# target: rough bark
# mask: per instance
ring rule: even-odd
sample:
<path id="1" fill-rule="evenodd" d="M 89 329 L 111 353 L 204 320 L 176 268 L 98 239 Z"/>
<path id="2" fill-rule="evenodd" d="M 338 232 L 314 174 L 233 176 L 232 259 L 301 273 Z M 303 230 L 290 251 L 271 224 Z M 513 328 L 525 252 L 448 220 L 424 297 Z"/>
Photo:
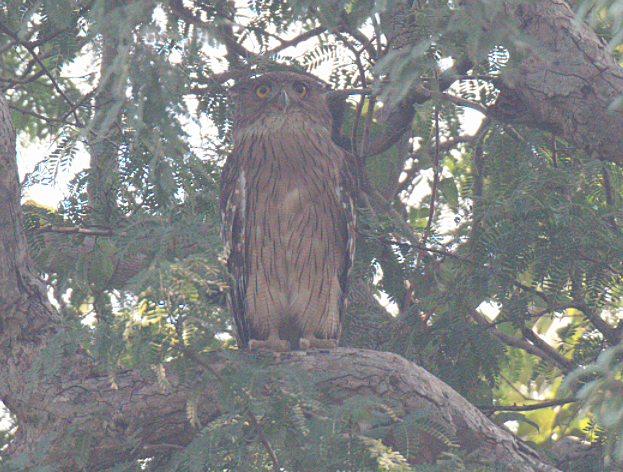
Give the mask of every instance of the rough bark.
<path id="1" fill-rule="evenodd" d="M 541 0 L 533 2 L 506 2 L 505 7 L 508 18 L 509 39 L 516 42 L 517 50 L 523 51 L 519 66 L 511 81 L 495 83 L 500 90 L 498 101 L 488 110 L 491 117 L 504 122 L 535 127 L 554 133 L 599 159 L 623 165 L 623 110 L 611 108 L 614 101 L 623 95 L 623 70 L 603 42 L 584 22 L 574 22 L 575 14 L 564 0 Z M 369 155 L 380 153 L 392 146 L 408 128 L 413 115 L 413 106 L 430 98 L 429 92 L 422 88 L 387 110 L 387 124 L 384 134 L 371 145 Z M 408 37 L 413 26 L 407 20 L 396 25 L 395 37 Z M 483 11 L 481 0 L 466 0 L 463 5 Z M 458 73 L 466 69 L 466 61 L 455 67 Z M 451 83 L 440 87 L 443 92 Z"/>
<path id="2" fill-rule="evenodd" d="M 75 454 L 75 444 L 88 438 L 91 453 L 81 463 L 87 471 L 97 471 L 132 458 L 151 456 L 189 443 L 195 433 L 185 412 L 192 385 L 181 382 L 172 372 L 166 377 L 170 385 L 164 392 L 155 375 L 134 370 L 120 371 L 113 381 L 100 370 L 95 360 L 74 342 L 47 299 L 44 285 L 37 277 L 27 253 L 19 201 L 20 196 L 15 157 L 15 136 L 6 102 L 0 97 L 0 397 L 17 419 L 19 428 L 8 452 L 14 456 L 22 454 L 32 466 L 47 464 L 52 471 L 77 471 L 79 459 Z M 507 432 L 497 427 L 452 389 L 419 367 L 394 354 L 342 348 L 326 352 L 298 352 L 275 356 L 275 363 L 297 365 L 314 378 L 323 378 L 316 386 L 324 392 L 330 386 L 343 398 L 354 394 L 374 396 L 391 403 L 399 416 L 421 409 L 431 410 L 435 420 L 446 428 L 467 451 L 477 451 L 483 459 L 496 459 L 516 464 L 509 469 L 524 472 L 540 470 L 541 463 L 533 453 Z M 210 376 L 197 401 L 199 422 L 205 426 L 219 415 L 218 399 L 219 381 L 208 372 L 203 373 L 198 369 L 195 381 L 203 375 Z M 216 352 L 204 357 L 214 371 L 221 371 L 227 363 L 242 362 L 247 354 L 239 353 L 238 358 L 226 360 L 221 353 Z M 431 439 L 425 448 L 430 458 L 434 458 L 444 447 Z M 54 370 L 45 366 L 56 359 Z"/>
<path id="3" fill-rule="evenodd" d="M 496 103 L 491 110 L 493 117 L 511 123 L 519 123 L 553 132 L 597 158 L 623 165 L 623 110 L 609 109 L 614 101 L 623 95 L 623 70 L 609 51 L 607 47 L 585 23 L 574 21 L 575 14 L 564 0 L 544 0 L 533 2 L 507 2 L 505 7 L 512 24 L 523 37 L 519 36 L 510 39 L 520 42 L 526 49 L 525 38 L 530 38 L 540 47 L 532 48 L 529 44 L 512 84 L 500 84 L 501 92 Z"/>

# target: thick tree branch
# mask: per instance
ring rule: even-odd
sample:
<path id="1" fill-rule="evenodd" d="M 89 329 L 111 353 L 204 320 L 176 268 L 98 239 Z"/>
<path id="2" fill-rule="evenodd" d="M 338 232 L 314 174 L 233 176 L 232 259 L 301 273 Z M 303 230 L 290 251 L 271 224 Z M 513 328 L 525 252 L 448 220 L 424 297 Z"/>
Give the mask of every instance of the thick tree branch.
<path id="1" fill-rule="evenodd" d="M 491 116 L 509 123 L 518 123 L 540 128 L 560 136 L 584 150 L 590 155 L 606 161 L 623 164 L 623 110 L 610 108 L 613 102 L 623 94 L 623 70 L 609 51 L 606 44 L 583 22 L 577 23 L 574 13 L 564 0 L 540 0 L 533 2 L 505 2 L 505 8 L 509 18 L 510 32 L 515 28 L 519 48 L 525 50 L 526 44 L 519 34 L 533 39 L 539 46 L 539 50 L 528 50 L 522 57 L 512 84 L 498 83 L 500 94 L 495 104 L 490 109 Z M 466 4 L 479 9 L 480 0 L 467 0 Z"/>

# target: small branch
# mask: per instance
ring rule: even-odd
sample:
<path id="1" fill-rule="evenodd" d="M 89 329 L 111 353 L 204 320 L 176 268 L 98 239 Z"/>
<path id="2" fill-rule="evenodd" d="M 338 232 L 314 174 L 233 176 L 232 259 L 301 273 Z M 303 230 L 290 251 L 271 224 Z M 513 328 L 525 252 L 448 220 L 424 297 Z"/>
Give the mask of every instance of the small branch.
<path id="1" fill-rule="evenodd" d="M 506 377 L 500 372 L 498 375 L 506 384 L 509 388 L 526 401 L 530 400 L 530 398 L 528 397 L 522 392 Z"/>
<path id="2" fill-rule="evenodd" d="M 300 43 L 319 35 L 326 31 L 326 28 L 322 26 L 319 26 L 301 34 L 290 40 L 283 40 L 279 39 L 281 44 L 272 49 L 265 52 L 264 54 L 271 56 L 276 54 L 287 48 L 295 46 Z"/>
<path id="3" fill-rule="evenodd" d="M 434 172 L 431 190 L 431 197 L 429 207 L 429 211 L 426 228 L 422 240 L 422 244 L 425 245 L 429 236 L 432 225 L 434 215 L 436 199 L 437 189 L 439 181 L 440 169 L 440 146 L 439 111 L 439 102 L 435 103 L 434 118 L 435 128 L 435 138 L 433 168 Z M 437 90 L 439 86 L 439 79 L 437 71 L 435 69 L 435 83 Z M 416 266 L 418 265 L 422 254 L 421 250 L 418 254 L 416 262 Z"/>
<path id="4" fill-rule="evenodd" d="M 227 26 L 220 28 L 221 38 L 229 54 L 236 55 L 245 59 L 260 58 L 261 56 L 250 51 L 243 46 L 239 43 L 238 43 L 231 30 L 231 27 Z"/>
<path id="5" fill-rule="evenodd" d="M 533 411 L 546 408 L 550 408 L 563 405 L 577 402 L 579 400 L 573 399 L 555 399 L 534 404 L 526 405 L 476 405 L 475 406 L 487 415 L 499 411 Z"/>
<path id="6" fill-rule="evenodd" d="M 65 93 L 61 88 L 56 79 L 47 68 L 43 62 L 31 46 L 24 44 L 26 48 L 35 59 L 46 75 L 50 80 L 54 88 L 58 93 L 66 102 L 70 108 L 74 110 L 73 114 L 76 122 L 80 127 L 84 127 L 79 118 L 75 110 L 75 106 L 69 97 Z"/>
<path id="7" fill-rule="evenodd" d="M 74 104 L 61 88 L 56 79 L 44 64 L 42 60 L 36 52 L 34 46 L 28 42 L 22 41 L 16 33 L 10 30 L 0 23 L 0 31 L 6 34 L 25 47 L 32 56 L 48 78 L 49 78 L 54 88 L 57 92 L 69 105 L 71 110 L 74 108 Z M 77 123 L 80 123 L 80 119 L 74 111 L 74 117 Z M 82 128 L 85 125 L 79 124 Z"/>
<path id="8" fill-rule="evenodd" d="M 565 365 L 569 371 L 577 367 L 576 363 L 570 359 L 561 354 L 553 348 L 536 334 L 532 329 L 526 327 L 521 330 L 524 337 L 535 346 L 540 349 L 544 352 L 549 356 L 556 359 L 560 363 Z"/>
<path id="9" fill-rule="evenodd" d="M 63 119 L 65 119 L 76 110 L 82 106 L 95 95 L 96 92 L 93 90 L 89 91 L 84 97 L 77 102 L 75 103 L 74 108 L 71 109 L 63 115 Z"/>
<path id="10" fill-rule="evenodd" d="M 194 94 L 198 94 L 197 95 L 205 93 L 215 84 L 220 84 L 225 82 L 229 80 L 236 79 L 243 74 L 239 71 L 230 70 L 220 73 L 211 75 L 205 79 L 200 82 L 207 84 L 207 87 L 193 87 L 189 90 Z"/>
<path id="11" fill-rule="evenodd" d="M 33 74 L 29 76 L 25 75 L 29 72 L 25 70 L 19 77 L 9 78 L 3 78 L 5 77 L 0 78 L 0 81 L 5 82 L 8 84 L 2 88 L 6 89 L 12 88 L 16 85 L 22 85 L 31 83 L 35 81 L 39 78 L 44 75 L 44 71 L 40 70 Z"/>
<path id="12" fill-rule="evenodd" d="M 343 31 L 351 36 L 358 42 L 360 43 L 362 47 L 368 54 L 369 58 L 373 61 L 377 58 L 377 52 L 372 45 L 372 40 L 367 37 L 359 30 L 354 30 L 346 29 Z"/>
<path id="13" fill-rule="evenodd" d="M 365 166 L 365 159 L 361 159 L 360 147 L 358 141 L 358 131 L 362 110 L 365 103 L 366 96 L 362 95 L 357 105 L 355 118 L 353 122 L 351 134 L 351 149 L 361 167 Z M 366 72 L 358 53 L 352 44 L 339 32 L 334 32 L 335 36 L 341 41 L 352 54 L 354 60 L 359 72 L 359 78 L 362 88 L 367 88 Z M 366 127 L 364 124 L 364 136 L 363 136 L 361 149 L 365 149 L 366 145 Z M 366 118 L 366 124 L 368 121 Z"/>
<path id="14" fill-rule="evenodd" d="M 367 169 L 363 167 L 363 191 L 369 200 L 368 204 L 374 211 L 388 216 L 404 237 L 415 247 L 420 244 L 419 236 L 413 231 L 413 229 L 393 207 L 381 193 L 377 190 Z"/>
<path id="15" fill-rule="evenodd" d="M 514 129 L 510 124 L 506 124 L 503 128 L 505 132 L 507 132 L 512 139 L 513 139 L 517 142 L 526 143 L 526 142 L 525 138 Z"/>
<path id="16" fill-rule="evenodd" d="M 45 116 L 35 112 L 16 106 L 12 104 L 9 104 L 9 108 L 14 110 L 20 113 L 32 116 L 42 120 L 49 123 L 60 123 L 68 125 L 79 128 L 85 127 L 81 124 L 68 121 L 64 118 L 56 118 Z"/>
<path id="17" fill-rule="evenodd" d="M 171 345 L 171 347 L 175 348 L 180 351 L 201 366 L 211 373 L 218 381 L 222 381 L 222 379 L 219 372 L 215 370 L 213 366 L 208 362 L 202 358 L 196 353 L 192 350 L 187 348 L 182 344 L 179 346 Z"/>
<path id="18" fill-rule="evenodd" d="M 613 199 L 612 195 L 613 193 L 609 175 L 607 168 L 603 165 L 601 170 L 602 176 L 603 186 L 607 205 L 609 209 L 613 210 Z M 618 230 L 616 222 L 614 215 L 611 214 L 607 217 L 607 221 L 613 232 L 617 232 Z"/>
<path id="19" fill-rule="evenodd" d="M 525 291 L 533 294 L 537 296 L 543 300 L 549 307 L 550 304 L 549 297 L 543 292 L 539 290 L 516 281 L 512 277 L 508 276 L 504 276 L 503 274 L 498 274 L 502 277 L 504 277 L 512 283 L 517 287 Z"/>
<path id="20" fill-rule="evenodd" d="M 50 225 L 46 225 L 33 230 L 29 232 L 34 234 L 45 233 L 50 233 L 73 234 L 79 234 L 93 236 L 99 236 L 108 237 L 113 235 L 113 229 L 98 229 L 94 228 L 72 227 L 61 227 Z"/>
<path id="21" fill-rule="evenodd" d="M 487 117 L 488 112 L 487 108 L 480 104 L 480 103 L 464 99 L 448 93 L 444 92 L 440 92 L 439 97 L 444 99 L 459 106 L 470 108 L 480 112 Z"/>
<path id="22" fill-rule="evenodd" d="M 582 312 L 603 335 L 610 345 L 617 345 L 621 339 L 621 334 L 619 330 L 612 327 L 604 320 L 595 311 L 590 308 L 586 302 L 583 300 L 575 303 L 575 308 Z"/>
<path id="23" fill-rule="evenodd" d="M 423 103 L 429 100 L 433 97 L 433 92 L 421 85 L 419 85 L 411 90 L 405 99 L 395 104 L 390 105 L 390 110 L 387 116 L 383 131 L 370 145 L 365 157 L 375 156 L 385 151 L 395 144 L 403 135 L 411 129 L 412 121 L 415 114 L 414 105 L 418 103 Z M 473 66 L 469 59 L 465 58 L 452 67 L 445 71 L 439 75 L 439 88 L 437 93 L 447 90 L 456 80 L 457 74 L 463 74 Z"/>
<path id="24" fill-rule="evenodd" d="M 558 357 L 553 357 L 541 349 L 532 344 L 525 339 L 521 339 L 501 331 L 494 327 L 492 327 L 486 318 L 475 309 L 468 306 L 468 310 L 473 319 L 486 331 L 492 334 L 505 343 L 511 346 L 519 348 L 531 354 L 536 356 L 553 365 L 562 371 L 566 373 L 571 370 L 568 366 L 568 359 L 562 363 Z"/>
<path id="25" fill-rule="evenodd" d="M 258 421 L 255 417 L 251 411 L 247 411 L 247 416 L 250 422 L 254 428 L 257 432 L 260 440 L 264 446 L 270 458 L 273 465 L 273 469 L 277 472 L 281 470 L 278 459 L 271 444 L 264 434 L 264 433 Z"/>
<path id="26" fill-rule="evenodd" d="M 364 88 L 350 88 L 335 90 L 330 91 L 325 94 L 327 97 L 334 98 L 340 98 L 345 97 L 351 95 L 368 95 L 372 93 L 372 89 L 366 87 Z"/>
<path id="27" fill-rule="evenodd" d="M 472 215 L 473 213 L 472 226 L 469 235 L 469 247 L 471 253 L 480 259 L 477 255 L 475 250 L 477 241 L 480 236 L 482 228 L 481 224 L 483 217 L 483 212 L 481 199 L 484 191 L 484 183 L 483 160 L 484 152 L 482 142 L 479 140 L 472 150 L 472 169 L 471 173 L 473 177 L 472 184 Z"/>
<path id="28" fill-rule="evenodd" d="M 468 144 L 472 143 L 481 137 L 488 128 L 490 122 L 489 118 L 485 118 L 476 132 L 472 135 L 461 135 L 454 138 L 449 138 L 439 144 L 439 151 L 448 151 L 453 149 L 456 145 L 464 143 Z M 414 165 L 409 169 L 404 171 L 406 176 L 397 189 L 396 193 L 407 191 L 415 176 L 415 174 L 419 172 L 419 168 Z M 409 156 L 406 160 L 412 159 L 414 163 L 423 156 L 433 154 L 435 147 L 429 147 L 427 148 L 420 148 Z"/>

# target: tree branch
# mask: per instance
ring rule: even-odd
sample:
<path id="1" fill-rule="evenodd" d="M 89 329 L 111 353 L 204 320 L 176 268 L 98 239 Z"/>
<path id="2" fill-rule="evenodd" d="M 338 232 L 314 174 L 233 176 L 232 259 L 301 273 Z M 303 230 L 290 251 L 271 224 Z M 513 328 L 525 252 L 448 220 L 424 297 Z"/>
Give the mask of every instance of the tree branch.
<path id="1" fill-rule="evenodd" d="M 494 105 L 489 108 L 489 115 L 505 123 L 522 124 L 551 132 L 585 150 L 587 154 L 619 165 L 623 165 L 623 110 L 610 108 L 614 101 L 623 94 L 623 70 L 606 45 L 585 22 L 577 21 L 576 15 L 565 1 L 540 0 L 521 4 L 510 1 L 504 3 L 509 29 L 509 40 L 518 42 L 518 48 L 523 51 L 521 56 L 513 69 L 517 72 L 509 82 L 500 79 L 493 83 L 501 90 Z M 480 0 L 465 0 L 464 5 L 481 13 L 482 6 Z M 540 45 L 532 50 L 525 41 L 524 37 L 534 38 L 533 44 Z M 483 27 L 487 28 L 487 22 L 500 21 L 499 17 L 486 19 Z"/>
<path id="2" fill-rule="evenodd" d="M 578 402 L 576 399 L 555 399 L 553 400 L 545 401 L 534 404 L 525 405 L 474 405 L 487 415 L 499 411 L 533 411 L 541 409 L 550 408 Z"/>
<path id="3" fill-rule="evenodd" d="M 79 128 L 83 128 L 83 124 L 72 122 L 66 120 L 66 117 L 60 118 L 56 118 L 42 115 L 38 113 L 16 106 L 12 104 L 9 104 L 9 108 L 26 115 L 32 116 L 41 120 L 48 123 L 60 123 Z"/>
<path id="4" fill-rule="evenodd" d="M 291 40 L 287 40 L 279 39 L 280 45 L 266 51 L 265 55 L 269 56 L 273 56 L 286 49 L 290 47 L 294 47 L 301 43 L 321 34 L 327 30 L 326 27 L 318 26 L 297 36 Z"/>
<path id="5" fill-rule="evenodd" d="M 92 236 L 104 236 L 104 237 L 113 235 L 113 230 L 109 228 L 107 229 L 94 228 L 76 227 L 61 227 L 50 225 L 46 225 L 35 229 L 29 232 L 36 234 L 49 232 L 50 233 L 73 234 L 78 234 Z"/>
<path id="6" fill-rule="evenodd" d="M 531 343 L 523 339 L 516 338 L 516 337 L 501 331 L 489 324 L 485 317 L 472 307 L 468 307 L 469 312 L 473 319 L 486 331 L 492 334 L 505 343 L 511 346 L 519 348 L 527 352 L 540 358 L 564 372 L 568 372 L 573 368 L 569 364 L 570 360 L 559 354 L 553 356 Z"/>
<path id="7" fill-rule="evenodd" d="M 366 158 L 377 155 L 384 152 L 396 143 L 404 133 L 411 129 L 411 123 L 415 114 L 414 105 L 417 103 L 423 103 L 429 100 L 433 97 L 433 91 L 420 86 L 410 92 L 406 98 L 399 102 L 394 104 L 388 104 L 389 109 L 385 115 L 385 125 L 383 131 L 376 139 L 372 141 L 364 157 Z M 445 91 L 455 82 L 457 75 L 464 74 L 472 65 L 471 61 L 464 59 L 454 66 L 443 72 L 439 77 L 439 92 Z"/>

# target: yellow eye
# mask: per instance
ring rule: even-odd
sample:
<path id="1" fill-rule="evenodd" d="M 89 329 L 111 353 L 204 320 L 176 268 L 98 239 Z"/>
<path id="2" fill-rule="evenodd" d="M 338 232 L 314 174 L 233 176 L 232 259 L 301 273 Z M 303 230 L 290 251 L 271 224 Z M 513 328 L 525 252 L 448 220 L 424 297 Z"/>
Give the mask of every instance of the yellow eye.
<path id="1" fill-rule="evenodd" d="M 305 96 L 307 92 L 307 87 L 304 83 L 296 82 L 293 86 L 294 91 L 296 92 L 299 97 L 300 98 L 306 97 Z"/>
<path id="2" fill-rule="evenodd" d="M 266 97 L 269 93 L 271 89 L 268 85 L 261 85 L 257 87 L 255 91 L 257 96 L 262 99 Z"/>

